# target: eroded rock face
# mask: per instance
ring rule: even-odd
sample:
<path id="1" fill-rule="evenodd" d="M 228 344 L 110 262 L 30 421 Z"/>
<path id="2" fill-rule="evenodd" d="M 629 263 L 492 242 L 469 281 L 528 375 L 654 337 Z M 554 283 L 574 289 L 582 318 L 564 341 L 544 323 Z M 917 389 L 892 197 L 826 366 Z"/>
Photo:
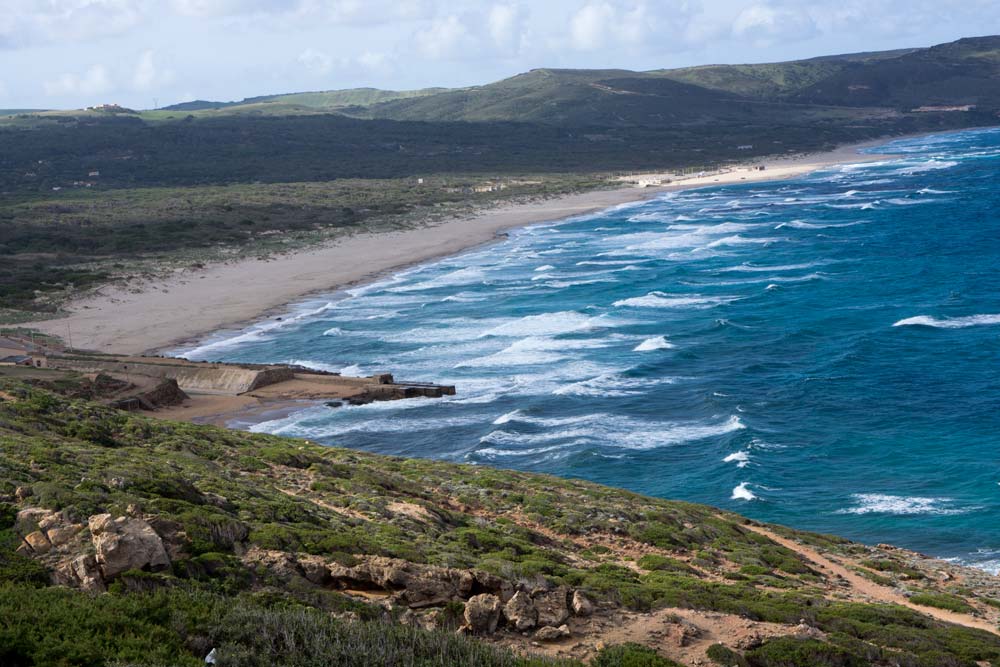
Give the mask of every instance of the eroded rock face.
<path id="1" fill-rule="evenodd" d="M 519 591 L 512 596 L 507 602 L 504 607 L 503 612 L 508 624 L 514 629 L 518 631 L 524 631 L 535 627 L 537 620 L 537 613 L 533 601 L 529 595 L 523 591 Z"/>
<path id="2" fill-rule="evenodd" d="M 496 630 L 499 622 L 501 611 L 501 603 L 500 598 L 492 594 L 480 594 L 470 598 L 466 604 L 464 616 L 469 632 L 480 635 L 492 635 Z"/>
<path id="3" fill-rule="evenodd" d="M 375 588 L 396 592 L 394 601 L 412 608 L 418 608 L 441 605 L 453 600 L 466 598 L 478 592 L 488 592 L 502 597 L 510 588 L 508 584 L 499 578 L 484 572 L 441 567 L 412 563 L 404 560 L 374 556 L 353 567 L 347 567 L 336 564 L 329 564 L 330 579 L 339 588 Z"/>
<path id="4" fill-rule="evenodd" d="M 573 592 L 571 606 L 573 613 L 578 616 L 585 617 L 592 615 L 594 611 L 594 606 L 591 600 L 579 590 L 578 590 Z"/>
<path id="5" fill-rule="evenodd" d="M 557 627 L 563 624 L 570 616 L 568 601 L 570 593 L 568 588 L 561 586 L 548 591 L 537 591 L 532 596 L 537 615 L 537 623 L 539 627 L 548 626 Z"/>
<path id="6" fill-rule="evenodd" d="M 111 580 L 122 572 L 134 569 L 159 570 L 170 566 L 170 561 L 161 539 L 147 521 L 138 518 L 124 517 L 113 518 L 109 513 L 90 517 L 88 522 L 93 544 L 96 551 L 96 560 L 105 581 Z"/>

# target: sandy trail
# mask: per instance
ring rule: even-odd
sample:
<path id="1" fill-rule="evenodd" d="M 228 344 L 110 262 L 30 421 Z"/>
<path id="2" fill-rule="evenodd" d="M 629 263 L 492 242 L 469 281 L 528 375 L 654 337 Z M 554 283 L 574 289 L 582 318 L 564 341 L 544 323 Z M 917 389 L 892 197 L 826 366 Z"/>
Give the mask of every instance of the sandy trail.
<path id="1" fill-rule="evenodd" d="M 812 563 L 828 577 L 839 577 L 847 581 L 855 592 L 874 601 L 900 605 L 945 622 L 986 631 L 995 634 L 1000 634 L 1000 630 L 991 623 L 969 615 L 915 604 L 903 595 L 892 589 L 869 580 L 809 547 L 779 535 L 763 527 L 751 525 L 745 527 L 764 536 L 781 545 L 797 553 Z"/>

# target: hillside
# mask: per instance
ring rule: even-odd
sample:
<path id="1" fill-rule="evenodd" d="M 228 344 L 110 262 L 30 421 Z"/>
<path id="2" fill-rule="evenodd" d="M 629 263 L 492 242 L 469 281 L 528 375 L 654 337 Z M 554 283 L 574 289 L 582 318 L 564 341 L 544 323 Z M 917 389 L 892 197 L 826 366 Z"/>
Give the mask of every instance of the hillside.
<path id="1" fill-rule="evenodd" d="M 693 122 L 732 122 L 765 113 L 775 125 L 802 120 L 806 105 L 831 122 L 849 122 L 876 116 L 888 109 L 903 114 L 924 106 L 976 105 L 991 114 L 1000 109 L 1000 36 L 964 39 L 928 48 L 829 56 L 789 62 L 739 65 L 717 65 L 638 72 L 619 70 L 537 70 L 492 84 L 411 99 L 398 99 L 375 104 L 363 112 L 366 117 L 408 120 L 522 121 L 580 125 L 651 126 Z"/>
<path id="2" fill-rule="evenodd" d="M 1000 665 L 1000 579 L 890 547 L 869 547 L 830 537 L 759 524 L 710 507 L 651 498 L 579 481 L 479 467 L 378 456 L 287 439 L 148 419 L 58 394 L 85 395 L 79 383 L 63 380 L 46 388 L 0 379 L 0 619 L 0 663 L 13 665 L 196 664 L 213 648 L 219 665 L 397 664 L 402 665 L 675 665 L 714 664 L 759 667 L 835 665 Z"/>
<path id="3" fill-rule="evenodd" d="M 298 107 L 315 111 L 327 111 L 354 106 L 366 106 L 398 99 L 406 99 L 445 92 L 445 88 L 433 88 L 405 91 L 382 90 L 374 88 L 357 88 L 337 90 L 278 94 L 252 97 L 237 101 L 225 102 L 197 100 L 162 107 L 155 111 L 199 111 L 224 109 L 230 113 L 262 108 L 262 105 L 271 105 L 281 108 L 291 108 Z"/>

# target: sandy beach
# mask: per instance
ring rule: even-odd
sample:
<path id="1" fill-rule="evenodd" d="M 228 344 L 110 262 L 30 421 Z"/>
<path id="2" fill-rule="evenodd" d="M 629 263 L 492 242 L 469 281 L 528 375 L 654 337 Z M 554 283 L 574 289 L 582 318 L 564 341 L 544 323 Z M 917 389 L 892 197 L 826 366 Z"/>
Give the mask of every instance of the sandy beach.
<path id="1" fill-rule="evenodd" d="M 762 171 L 748 166 L 717 173 L 679 178 L 664 174 L 672 183 L 653 187 L 624 186 L 618 189 L 587 192 L 547 200 L 502 206 L 468 218 L 457 218 L 422 228 L 382 234 L 360 234 L 330 244 L 262 260 L 248 260 L 212 265 L 156 281 L 136 293 L 135 287 L 106 286 L 70 304 L 66 317 L 24 324 L 42 332 L 60 337 L 79 349 L 132 354 L 168 349 L 218 330 L 238 327 L 313 293 L 326 292 L 362 283 L 402 268 L 460 252 L 497 239 L 505 230 L 595 212 L 617 205 L 649 199 L 665 192 L 696 187 L 787 179 L 830 165 L 884 159 L 885 155 L 861 155 L 858 150 L 885 142 L 881 140 L 846 146 L 830 152 L 790 158 L 760 160 L 754 164 L 767 167 Z M 655 181 L 660 175 L 643 175 Z"/>

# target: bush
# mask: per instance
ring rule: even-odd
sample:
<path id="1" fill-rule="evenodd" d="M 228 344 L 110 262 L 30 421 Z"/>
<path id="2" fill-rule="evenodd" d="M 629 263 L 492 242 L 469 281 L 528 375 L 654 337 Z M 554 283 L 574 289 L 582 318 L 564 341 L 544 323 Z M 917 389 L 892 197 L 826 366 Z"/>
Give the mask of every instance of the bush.
<path id="1" fill-rule="evenodd" d="M 959 597 L 943 593 L 932 593 L 926 592 L 914 594 L 910 598 L 911 602 L 919 605 L 933 607 L 961 613 L 971 614 L 975 611 L 966 601 Z"/>
<path id="2" fill-rule="evenodd" d="M 748 667 L 748 663 L 743 656 L 731 649 L 721 644 L 714 644 L 709 646 L 706 652 L 706 656 L 715 663 L 727 667 Z"/>
<path id="3" fill-rule="evenodd" d="M 868 662 L 842 648 L 818 640 L 789 637 L 778 637 L 767 642 L 760 647 L 751 651 L 746 654 L 747 663 L 752 667 L 868 667 Z"/>
<path id="4" fill-rule="evenodd" d="M 683 667 L 677 663 L 661 656 L 652 649 L 633 643 L 627 643 L 608 647 L 600 651 L 590 664 L 591 667 Z"/>

